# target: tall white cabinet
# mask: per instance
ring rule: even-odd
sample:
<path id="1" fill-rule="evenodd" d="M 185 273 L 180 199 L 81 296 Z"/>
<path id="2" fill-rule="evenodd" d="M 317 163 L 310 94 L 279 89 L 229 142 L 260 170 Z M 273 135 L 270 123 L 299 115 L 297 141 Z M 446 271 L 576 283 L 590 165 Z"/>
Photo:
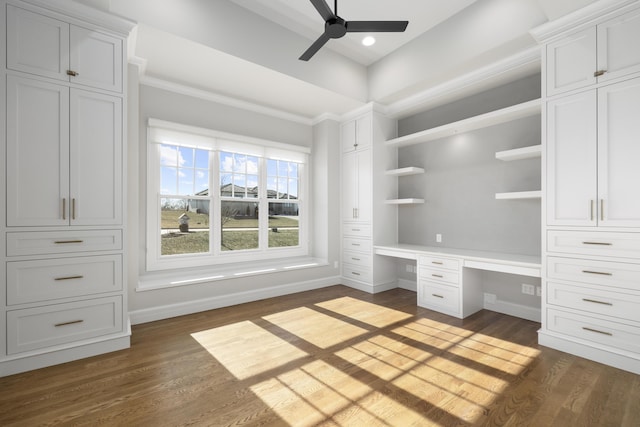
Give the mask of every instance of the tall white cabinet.
<path id="1" fill-rule="evenodd" d="M 543 67 L 544 132 L 543 157 L 543 282 L 542 323 L 538 338 L 541 344 L 640 374 L 640 185 L 640 66 L 640 1 L 611 1 L 593 5 L 557 23 L 549 23 L 532 32 L 544 44 Z"/>
<path id="2" fill-rule="evenodd" d="M 6 102 L 3 118 L 2 144 L 6 156 L 2 163 L 3 193 L 0 225 L 5 242 L 2 248 L 1 327 L 7 338 L 0 343 L 0 376 L 128 347 L 130 336 L 126 300 L 124 241 L 125 226 L 123 211 L 124 190 L 125 72 L 123 67 L 126 39 L 131 23 L 100 13 L 101 26 L 84 22 L 84 7 L 74 5 L 65 13 L 43 9 L 28 2 L 8 0 L 2 2 L 2 21 L 7 23 L 2 45 L 6 48 L 3 86 Z M 96 13 L 92 10 L 91 20 L 96 23 Z"/>
<path id="3" fill-rule="evenodd" d="M 366 111 L 344 121 L 341 125 L 342 160 L 341 164 L 342 186 L 341 209 L 342 215 L 342 273 L 343 283 L 352 287 L 373 293 L 395 288 L 396 284 L 395 265 L 392 259 L 374 254 L 374 245 L 395 243 L 397 239 L 397 207 L 385 204 L 385 200 L 397 197 L 397 188 L 392 180 L 385 176 L 384 171 L 396 167 L 397 151 L 386 146 L 384 142 L 396 135 L 396 121 L 387 118 L 375 109 L 375 105 L 369 105 Z"/>

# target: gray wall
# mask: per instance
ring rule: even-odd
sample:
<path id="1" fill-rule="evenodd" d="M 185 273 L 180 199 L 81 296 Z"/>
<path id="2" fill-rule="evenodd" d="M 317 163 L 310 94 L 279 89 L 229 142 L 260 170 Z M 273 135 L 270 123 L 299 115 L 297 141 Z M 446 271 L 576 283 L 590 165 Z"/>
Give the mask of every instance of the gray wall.
<path id="1" fill-rule="evenodd" d="M 541 181 L 540 158 L 505 162 L 495 159 L 495 153 L 499 151 L 541 144 L 541 117 L 537 115 L 507 123 L 426 143 L 399 148 L 398 167 L 419 166 L 425 169 L 425 174 L 399 178 L 399 197 L 425 198 L 425 205 L 399 207 L 399 241 L 403 243 L 539 255 L 541 247 L 540 229 L 541 225 L 541 211 L 540 200 L 495 200 L 495 192 L 539 190 Z M 536 75 L 484 93 L 426 112 L 399 121 L 400 136 L 540 97 L 540 78 Z M 443 243 L 436 243 L 436 233 L 442 234 Z"/>

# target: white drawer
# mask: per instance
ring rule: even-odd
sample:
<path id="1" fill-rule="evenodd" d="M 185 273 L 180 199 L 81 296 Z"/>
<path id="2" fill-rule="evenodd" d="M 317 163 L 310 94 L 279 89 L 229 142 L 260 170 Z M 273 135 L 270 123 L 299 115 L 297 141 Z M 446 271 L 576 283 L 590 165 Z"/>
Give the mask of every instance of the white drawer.
<path id="1" fill-rule="evenodd" d="M 555 257 L 547 257 L 547 278 L 609 286 L 634 290 L 640 290 L 640 265 L 614 262 Z"/>
<path id="2" fill-rule="evenodd" d="M 13 256 L 50 254 L 95 251 L 118 250 L 122 250 L 122 234 L 121 230 L 96 230 L 94 231 L 65 231 L 43 232 L 13 232 L 7 233 L 7 256 Z"/>
<path id="3" fill-rule="evenodd" d="M 369 238 L 372 237 L 371 226 L 367 224 L 366 225 L 354 224 L 343 224 L 343 236 L 349 236 Z"/>
<path id="4" fill-rule="evenodd" d="M 370 254 L 358 253 L 359 252 L 344 251 L 343 253 L 342 262 L 346 264 L 351 264 L 363 268 L 370 268 L 372 265 L 372 257 Z"/>
<path id="5" fill-rule="evenodd" d="M 419 277 L 423 279 L 441 282 L 452 284 L 457 286 L 459 283 L 459 275 L 457 271 L 441 270 L 428 268 L 424 268 L 421 264 L 419 267 Z"/>
<path id="6" fill-rule="evenodd" d="M 640 295 L 612 292 L 604 288 L 589 287 L 581 285 L 572 285 L 549 282 L 547 285 L 547 302 L 552 305 L 570 308 L 596 314 L 605 315 L 626 320 L 630 320 L 640 322 Z"/>
<path id="7" fill-rule="evenodd" d="M 59 304 L 7 312 L 7 346 L 8 354 L 14 354 L 77 341 L 123 331 L 121 296 L 117 296 L 63 304 Z"/>
<path id="8" fill-rule="evenodd" d="M 28 261 L 16 261 L 7 263 L 7 303 L 10 305 L 109 292 L 122 290 L 122 255 L 105 255 L 98 256 Z"/>
<path id="9" fill-rule="evenodd" d="M 352 265 L 344 264 L 343 267 L 343 276 L 347 278 L 368 283 L 372 283 L 372 273 L 370 269 L 364 268 L 360 268 Z"/>
<path id="10" fill-rule="evenodd" d="M 447 314 L 459 315 L 460 307 L 460 292 L 458 288 L 420 280 L 418 284 L 418 305 L 422 307 L 433 309 L 437 311 L 441 311 Z"/>
<path id="11" fill-rule="evenodd" d="M 547 326 L 549 330 L 608 346 L 638 353 L 640 353 L 640 328 L 635 326 L 625 324 L 601 319 L 594 317 L 575 314 L 551 309 L 547 309 Z"/>
<path id="12" fill-rule="evenodd" d="M 547 231 L 547 248 L 548 252 L 561 253 L 570 253 L 584 255 L 605 256 L 631 258 L 640 259 L 640 233 L 602 232 L 562 231 Z"/>
<path id="13" fill-rule="evenodd" d="M 425 267 L 430 267 L 446 269 L 453 270 L 458 270 L 460 266 L 460 260 L 448 258 L 419 255 L 418 258 L 418 264 Z"/>
<path id="14" fill-rule="evenodd" d="M 367 239 L 351 238 L 343 238 L 343 247 L 344 251 L 351 251 L 371 253 L 372 251 L 372 245 L 371 240 Z"/>

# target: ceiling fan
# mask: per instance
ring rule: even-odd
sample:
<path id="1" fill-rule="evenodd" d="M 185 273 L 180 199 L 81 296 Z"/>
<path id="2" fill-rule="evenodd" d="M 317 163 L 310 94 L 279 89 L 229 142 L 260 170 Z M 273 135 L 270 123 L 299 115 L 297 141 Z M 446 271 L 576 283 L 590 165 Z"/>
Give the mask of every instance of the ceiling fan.
<path id="1" fill-rule="evenodd" d="M 337 0 L 335 0 L 334 11 L 332 12 L 325 0 L 310 0 L 313 5 L 325 21 L 325 30 L 323 34 L 300 56 L 300 60 L 307 61 L 330 39 L 337 39 L 343 37 L 346 33 L 355 32 L 404 32 L 408 24 L 408 21 L 346 21 L 337 15 Z"/>

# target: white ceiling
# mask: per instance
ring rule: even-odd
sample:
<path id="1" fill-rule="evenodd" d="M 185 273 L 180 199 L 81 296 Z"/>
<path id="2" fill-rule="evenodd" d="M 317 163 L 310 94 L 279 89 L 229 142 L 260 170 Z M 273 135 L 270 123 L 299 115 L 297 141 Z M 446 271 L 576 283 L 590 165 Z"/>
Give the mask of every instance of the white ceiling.
<path id="1" fill-rule="evenodd" d="M 409 20 L 409 25 L 404 33 L 384 33 L 372 34 L 376 39 L 374 46 L 364 47 L 361 43 L 362 38 L 368 34 L 348 34 L 337 40 L 330 40 L 324 48 L 328 48 L 353 59 L 364 65 L 369 65 L 444 21 L 459 11 L 475 2 L 476 0 L 352 0 L 338 0 L 338 15 L 347 21 L 382 20 Z M 309 39 L 309 45 L 324 32 L 324 21 L 309 0 L 230 0 L 233 2 L 276 23 L 284 26 Z M 334 0 L 326 0 L 330 8 L 334 10 Z"/>

